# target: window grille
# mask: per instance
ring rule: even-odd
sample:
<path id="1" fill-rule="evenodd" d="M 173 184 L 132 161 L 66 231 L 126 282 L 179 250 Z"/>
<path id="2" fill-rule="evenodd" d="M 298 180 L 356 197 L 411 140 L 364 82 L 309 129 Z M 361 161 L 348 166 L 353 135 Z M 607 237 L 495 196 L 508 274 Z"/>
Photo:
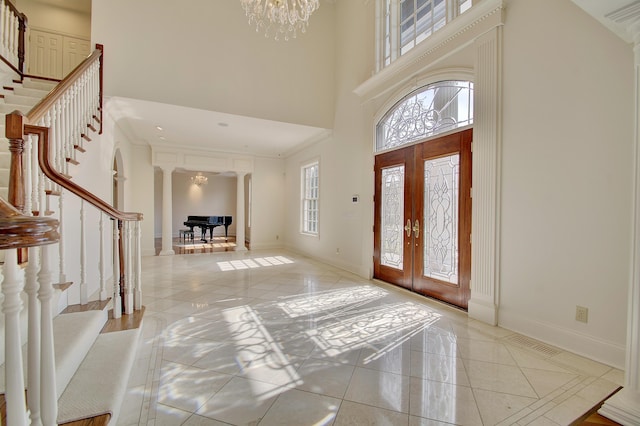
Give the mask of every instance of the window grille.
<path id="1" fill-rule="evenodd" d="M 480 0 L 380 0 L 382 17 L 378 31 L 381 50 L 381 68 L 388 66 L 395 60 L 408 52 L 421 42 L 459 15 L 463 13 L 471 7 L 473 3 Z"/>
<path id="2" fill-rule="evenodd" d="M 302 190 L 302 204 L 301 227 L 302 233 L 316 235 L 318 234 L 319 214 L 319 163 L 318 161 L 302 166 L 301 170 Z"/>
<path id="3" fill-rule="evenodd" d="M 386 113 L 377 125 L 376 138 L 376 152 L 390 149 L 415 142 L 456 128 L 465 126 L 473 123 L 473 83 L 468 81 L 442 81 L 421 88 L 405 97 Z"/>

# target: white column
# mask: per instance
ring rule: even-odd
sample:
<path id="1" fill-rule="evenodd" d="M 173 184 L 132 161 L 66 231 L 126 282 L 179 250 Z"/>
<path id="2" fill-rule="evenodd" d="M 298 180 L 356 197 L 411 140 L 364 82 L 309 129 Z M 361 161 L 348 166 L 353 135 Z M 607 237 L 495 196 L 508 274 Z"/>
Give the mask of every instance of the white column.
<path id="1" fill-rule="evenodd" d="M 474 166 L 472 173 L 473 188 L 472 221 L 473 225 L 472 242 L 471 295 L 468 306 L 469 317 L 480 320 L 493 325 L 497 325 L 499 272 L 499 229 L 500 201 L 499 184 L 500 180 L 501 120 L 501 49 L 502 27 L 496 27 L 475 40 L 476 54 L 476 79 L 474 83 L 474 98 L 473 161 Z"/>
<path id="2" fill-rule="evenodd" d="M 160 256 L 167 255 L 174 255 L 175 253 L 172 247 L 172 178 L 173 167 L 162 167 L 163 175 L 163 192 L 162 215 L 162 248 L 160 252 Z"/>
<path id="3" fill-rule="evenodd" d="M 246 173 L 237 172 L 237 197 L 236 220 L 236 247 L 235 251 L 246 251 L 245 240 L 245 197 L 244 178 Z"/>
<path id="4" fill-rule="evenodd" d="M 640 21 L 634 24 L 631 28 L 634 39 L 635 69 L 635 132 L 634 139 L 635 152 L 634 213 L 632 258 L 632 271 L 631 280 L 628 292 L 626 357 L 625 376 L 625 384 L 622 390 L 606 401 L 598 412 L 606 417 L 624 425 L 640 425 L 640 419 Z"/>

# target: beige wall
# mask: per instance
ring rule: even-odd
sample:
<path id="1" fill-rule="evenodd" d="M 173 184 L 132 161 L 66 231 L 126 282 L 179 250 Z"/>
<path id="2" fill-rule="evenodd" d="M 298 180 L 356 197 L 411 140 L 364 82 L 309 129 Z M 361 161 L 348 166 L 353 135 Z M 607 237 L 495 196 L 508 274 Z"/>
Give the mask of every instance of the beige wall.
<path id="1" fill-rule="evenodd" d="M 26 14 L 28 18 L 28 26 L 35 28 L 48 30 L 55 33 L 73 36 L 86 39 L 90 39 L 91 33 L 91 15 L 89 14 L 63 8 L 56 7 L 48 4 L 33 0 L 18 0 L 15 4 L 21 12 Z"/>

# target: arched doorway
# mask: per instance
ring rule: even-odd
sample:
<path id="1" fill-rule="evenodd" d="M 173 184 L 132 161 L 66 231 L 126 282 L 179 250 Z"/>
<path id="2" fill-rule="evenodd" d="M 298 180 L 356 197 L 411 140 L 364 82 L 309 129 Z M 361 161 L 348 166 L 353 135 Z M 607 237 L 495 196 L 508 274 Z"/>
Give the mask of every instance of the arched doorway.
<path id="1" fill-rule="evenodd" d="M 471 151 L 472 129 L 456 130 L 470 125 L 473 120 L 473 83 L 466 81 L 441 81 L 421 88 L 407 95 L 392 107 L 378 123 L 376 137 L 374 241 L 374 277 L 466 309 L 470 297 L 471 251 Z"/>

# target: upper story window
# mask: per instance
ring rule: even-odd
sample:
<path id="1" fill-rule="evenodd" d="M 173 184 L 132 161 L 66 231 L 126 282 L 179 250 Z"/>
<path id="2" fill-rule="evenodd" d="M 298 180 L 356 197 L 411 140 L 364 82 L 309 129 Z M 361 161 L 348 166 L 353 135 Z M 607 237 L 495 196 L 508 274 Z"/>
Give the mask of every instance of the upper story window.
<path id="1" fill-rule="evenodd" d="M 385 150 L 412 143 L 456 128 L 465 126 L 473 123 L 473 83 L 468 81 L 442 81 L 421 88 L 407 95 L 385 114 L 378 124 L 376 130 L 376 152 Z"/>
<path id="2" fill-rule="evenodd" d="M 319 213 L 319 161 L 306 164 L 301 167 L 301 232 L 305 234 L 318 235 Z"/>
<path id="3" fill-rule="evenodd" d="M 470 8 L 475 0 L 379 0 L 382 5 L 381 13 L 382 17 L 379 30 L 382 54 L 380 67 L 382 68 L 390 64 L 399 57 L 409 51 L 422 41 L 456 17 Z"/>

